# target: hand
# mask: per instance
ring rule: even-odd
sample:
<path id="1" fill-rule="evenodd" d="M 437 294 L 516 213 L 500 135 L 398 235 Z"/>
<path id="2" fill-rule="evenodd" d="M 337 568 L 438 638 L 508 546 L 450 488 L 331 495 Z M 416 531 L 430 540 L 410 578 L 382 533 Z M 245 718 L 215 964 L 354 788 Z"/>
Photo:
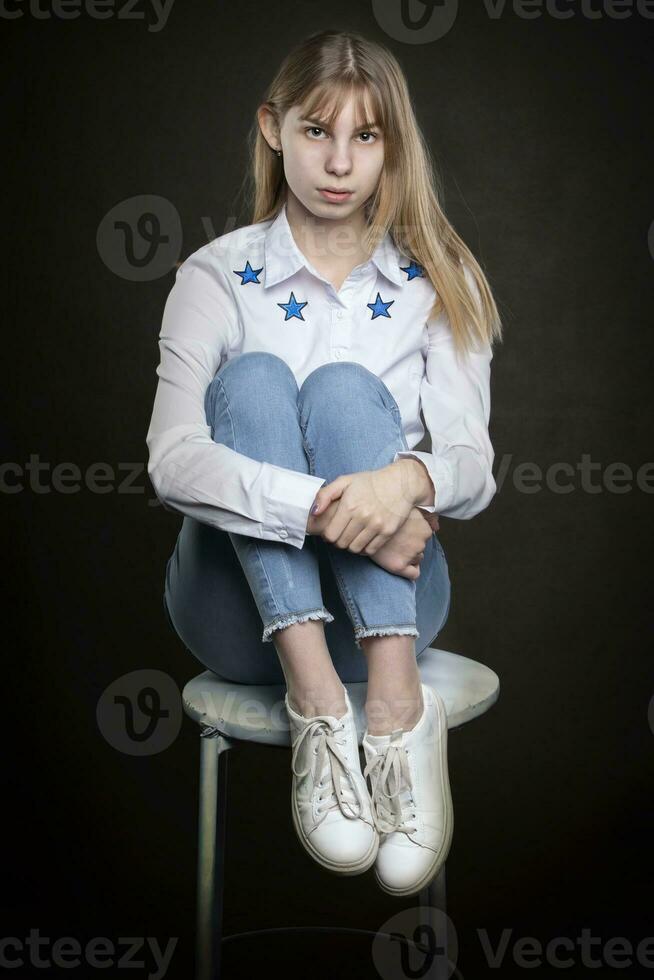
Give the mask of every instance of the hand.
<path id="1" fill-rule="evenodd" d="M 306 531 L 307 534 L 322 537 L 325 529 L 329 524 L 336 513 L 338 508 L 338 501 L 332 501 L 326 508 L 316 515 L 309 514 Z"/>
<path id="2" fill-rule="evenodd" d="M 405 523 L 370 559 L 390 572 L 412 580 L 417 579 L 420 575 L 420 564 L 425 555 L 424 548 L 433 533 L 430 521 L 425 520 L 425 516 L 438 520 L 435 514 L 426 515 L 415 506 Z"/>
<path id="3" fill-rule="evenodd" d="M 427 514 L 413 506 L 406 523 L 370 558 L 388 571 L 415 581 L 420 575 L 420 563 L 424 557 L 424 547 L 434 531 L 438 529 L 438 517 L 434 514 Z M 307 534 L 315 535 L 323 537 L 323 532 L 333 518 L 338 508 L 338 501 L 333 501 L 324 512 L 316 516 L 310 515 L 307 524 Z"/>
<path id="4" fill-rule="evenodd" d="M 395 462 L 380 469 L 343 475 L 320 489 L 315 498 L 316 511 L 314 517 L 319 516 L 327 506 L 336 501 L 338 505 L 335 513 L 321 532 L 322 538 L 338 547 L 372 557 L 404 524 L 414 506 L 415 484 L 408 479 L 406 467 Z"/>

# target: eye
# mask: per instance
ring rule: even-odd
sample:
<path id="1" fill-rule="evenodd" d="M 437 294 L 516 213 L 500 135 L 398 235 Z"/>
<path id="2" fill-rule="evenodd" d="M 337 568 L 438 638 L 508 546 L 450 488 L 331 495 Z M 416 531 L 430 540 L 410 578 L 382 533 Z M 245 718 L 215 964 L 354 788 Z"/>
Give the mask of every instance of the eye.
<path id="1" fill-rule="evenodd" d="M 368 139 L 362 140 L 364 144 L 370 143 L 376 140 L 378 136 L 378 134 L 372 131 L 363 131 L 358 135 L 361 136 L 373 137 Z M 305 127 L 305 133 L 310 134 L 321 133 L 325 133 L 326 131 L 320 127 L 317 126 Z M 317 139 L 320 137 L 314 136 L 311 138 Z"/>

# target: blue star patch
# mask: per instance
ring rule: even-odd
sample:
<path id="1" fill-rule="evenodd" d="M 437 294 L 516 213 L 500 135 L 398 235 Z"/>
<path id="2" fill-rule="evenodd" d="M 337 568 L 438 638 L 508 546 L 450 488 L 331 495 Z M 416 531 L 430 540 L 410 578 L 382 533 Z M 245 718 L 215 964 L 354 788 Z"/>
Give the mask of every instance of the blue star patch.
<path id="1" fill-rule="evenodd" d="M 295 317 L 303 321 L 305 320 L 300 311 L 309 303 L 307 302 L 298 302 L 295 297 L 292 291 L 288 303 L 278 303 L 277 305 L 286 311 L 285 320 Z"/>
<path id="2" fill-rule="evenodd" d="M 375 303 L 369 303 L 365 305 L 372 310 L 372 321 L 378 316 L 384 316 L 389 318 L 392 316 L 388 312 L 388 307 L 394 303 L 394 300 L 384 303 L 381 298 L 378 291 L 376 298 Z"/>
<path id="3" fill-rule="evenodd" d="M 246 263 L 245 269 L 241 271 L 235 270 L 231 270 L 236 274 L 242 277 L 242 281 L 239 285 L 244 285 L 250 282 L 253 282 L 257 284 L 261 284 L 257 277 L 263 271 L 263 267 L 255 270 L 251 267 L 249 260 Z"/>
<path id="4" fill-rule="evenodd" d="M 409 266 L 405 267 L 400 267 L 401 271 L 405 271 L 407 273 L 408 277 L 407 281 L 411 281 L 413 278 L 420 277 L 424 277 L 423 267 L 414 260 L 411 260 Z"/>

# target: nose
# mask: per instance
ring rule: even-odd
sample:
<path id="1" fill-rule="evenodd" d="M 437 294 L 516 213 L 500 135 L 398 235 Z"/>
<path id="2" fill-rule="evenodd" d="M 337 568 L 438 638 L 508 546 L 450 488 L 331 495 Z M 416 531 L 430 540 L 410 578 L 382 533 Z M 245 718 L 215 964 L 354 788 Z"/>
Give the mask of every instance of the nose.
<path id="1" fill-rule="evenodd" d="M 352 164 L 352 160 L 351 149 L 347 140 L 340 142 L 335 140 L 331 145 L 325 165 L 327 172 L 340 175 L 344 175 L 350 172 Z"/>

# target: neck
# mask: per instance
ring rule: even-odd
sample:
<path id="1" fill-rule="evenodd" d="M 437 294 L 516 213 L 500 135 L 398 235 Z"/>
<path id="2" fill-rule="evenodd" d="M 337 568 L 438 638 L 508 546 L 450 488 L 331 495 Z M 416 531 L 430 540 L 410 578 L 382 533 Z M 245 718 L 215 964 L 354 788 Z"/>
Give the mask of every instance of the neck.
<path id="1" fill-rule="evenodd" d="M 310 212 L 289 189 L 287 194 L 286 215 L 295 243 L 307 259 L 317 268 L 331 267 L 335 269 L 353 267 L 369 257 L 362 242 L 366 226 L 366 220 L 363 207 L 342 219 L 337 218 L 331 219 L 318 217 Z"/>

